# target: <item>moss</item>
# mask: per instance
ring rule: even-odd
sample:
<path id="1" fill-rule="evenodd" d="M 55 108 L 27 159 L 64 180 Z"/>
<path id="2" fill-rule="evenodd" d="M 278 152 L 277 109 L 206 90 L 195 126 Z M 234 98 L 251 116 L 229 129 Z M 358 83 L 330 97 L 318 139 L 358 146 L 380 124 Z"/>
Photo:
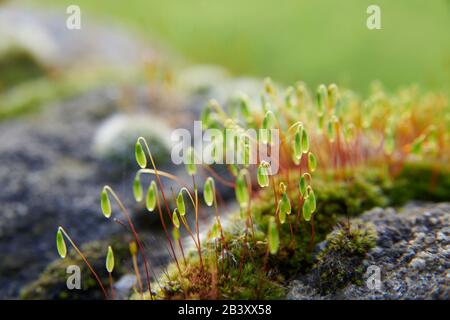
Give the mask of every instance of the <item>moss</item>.
<path id="1" fill-rule="evenodd" d="M 442 201 L 449 201 L 450 197 L 450 167 L 439 163 L 423 162 L 407 162 L 404 165 L 400 173 L 393 181 L 391 185 L 385 187 L 385 191 L 389 197 L 391 204 L 396 206 L 401 205 L 411 199 L 418 200 L 439 202 Z"/>
<path id="2" fill-rule="evenodd" d="M 169 299 L 212 299 L 277 299 L 284 298 L 286 281 L 300 274 L 312 273 L 315 277 L 314 284 L 321 294 L 329 294 L 343 287 L 350 282 L 357 284 L 361 281 L 363 270 L 361 264 L 367 252 L 375 245 L 376 235 L 373 227 L 353 221 L 350 231 L 343 227 L 335 227 L 343 217 L 357 216 L 367 210 L 377 206 L 384 207 L 391 204 L 413 199 L 421 199 L 420 194 L 426 199 L 432 194 L 434 198 L 446 197 L 449 189 L 444 190 L 443 186 L 449 181 L 447 172 L 440 167 L 406 163 L 401 174 L 391 179 L 384 168 L 357 168 L 350 178 L 342 177 L 338 180 L 331 174 L 316 174 L 313 183 L 317 201 L 317 210 L 314 216 L 315 236 L 312 241 L 311 224 L 300 218 L 297 224 L 298 204 L 298 189 L 291 186 L 289 195 L 292 206 L 292 212 L 285 223 L 280 226 L 280 247 L 276 255 L 266 255 L 267 243 L 265 237 L 269 219 L 275 212 L 273 192 L 270 188 L 262 190 L 252 201 L 252 209 L 254 240 L 250 229 L 246 240 L 246 229 L 239 213 L 232 214 L 230 227 L 225 232 L 227 250 L 224 274 L 216 270 L 215 257 L 220 257 L 221 251 L 220 240 L 217 251 L 205 251 L 205 260 L 209 260 L 208 271 L 200 272 L 200 264 L 194 252 L 188 261 L 188 266 L 180 277 L 177 269 L 172 266 L 171 280 L 165 282 L 164 289 L 158 292 L 158 298 Z M 326 239 L 327 248 L 319 254 L 316 261 L 313 261 L 312 252 L 314 245 Z M 438 185 L 433 189 L 428 189 L 432 172 L 438 172 Z M 293 173 L 290 181 L 297 181 L 298 177 Z M 427 179 L 420 180 L 422 174 Z"/>
<path id="3" fill-rule="evenodd" d="M 221 259 L 221 245 L 219 240 L 217 251 L 205 249 L 204 258 L 207 263 L 207 271 L 199 272 L 201 266 L 194 252 L 187 262 L 188 267 L 182 270 L 182 276 L 172 264 L 169 280 L 165 277 L 163 289 L 157 293 L 158 298 L 169 299 L 209 299 L 213 298 L 226 299 L 277 299 L 284 298 L 286 281 L 297 275 L 309 272 L 313 267 L 312 251 L 315 244 L 324 240 L 338 222 L 341 216 L 359 214 L 375 206 L 385 206 L 388 202 L 381 187 L 373 182 L 380 177 L 379 172 L 365 171 L 371 178 L 365 180 L 363 174 L 351 179 L 336 180 L 327 176 L 319 176 L 313 181 L 317 196 L 317 210 L 314 216 L 315 235 L 313 240 L 311 224 L 298 215 L 298 188 L 289 188 L 292 207 L 292 213 L 288 217 L 286 223 L 280 225 L 280 247 L 276 255 L 267 255 L 267 244 L 265 236 L 269 219 L 275 212 L 273 192 L 270 188 L 262 190 L 252 202 L 252 217 L 255 228 L 246 228 L 238 212 L 230 217 L 230 226 L 225 232 L 225 244 L 226 248 L 224 272 L 217 271 L 216 258 Z M 367 246 L 363 241 L 369 238 L 369 231 L 361 231 L 357 227 L 350 232 L 350 243 L 345 242 L 339 237 L 332 243 L 337 247 L 341 245 L 350 259 L 360 259 L 359 254 L 352 258 L 353 252 L 349 251 L 354 244 L 357 248 L 355 254 Z M 298 177 L 294 175 L 290 178 L 295 182 Z M 202 247 L 206 248 L 207 242 L 203 242 Z M 342 279 L 347 279 L 342 275 Z"/>
<path id="4" fill-rule="evenodd" d="M 343 287 L 350 282 L 356 283 L 360 280 L 363 274 L 361 264 L 368 251 L 376 245 L 376 232 L 372 225 L 366 225 L 359 222 L 353 222 L 350 228 L 339 226 L 331 233 L 326 238 L 327 244 L 325 249 L 318 254 L 317 261 L 312 272 L 316 277 L 316 286 L 321 294 L 327 294 L 335 292 L 338 289 Z"/>
<path id="5" fill-rule="evenodd" d="M 4 53 L 0 56 L 0 70 L 3 70 L 0 74 L 0 92 L 8 89 L 20 83 L 27 81 L 36 79 L 45 76 L 45 68 L 41 64 L 37 62 L 35 58 L 25 51 L 17 49 L 11 50 Z"/>
<path id="6" fill-rule="evenodd" d="M 70 299 L 74 300 L 85 299 L 103 299 L 103 295 L 96 281 L 79 255 L 73 249 L 65 259 L 59 259 L 51 262 L 36 280 L 24 288 L 21 292 L 21 298 L 37 300 L 46 299 L 58 299 L 63 300 Z M 115 259 L 116 264 L 114 274 L 116 277 L 131 270 L 131 266 L 123 261 L 129 257 L 128 240 L 122 237 L 114 238 L 110 242 L 102 241 L 94 241 L 83 245 L 81 249 L 83 253 L 87 258 L 89 262 L 99 275 L 105 288 L 109 287 L 108 276 L 105 266 L 105 258 L 108 245 L 111 244 L 114 249 Z M 65 270 L 71 265 L 76 265 L 80 267 L 81 279 L 81 290 L 68 290 L 66 283 L 68 275 Z"/>

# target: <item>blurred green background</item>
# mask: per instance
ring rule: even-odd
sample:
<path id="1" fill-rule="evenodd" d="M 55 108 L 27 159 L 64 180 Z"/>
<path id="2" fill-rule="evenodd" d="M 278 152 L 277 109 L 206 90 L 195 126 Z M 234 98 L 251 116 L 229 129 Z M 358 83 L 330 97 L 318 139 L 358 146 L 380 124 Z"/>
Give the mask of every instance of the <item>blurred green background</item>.
<path id="1" fill-rule="evenodd" d="M 344 0 L 316 0 L 312 1 L 290 0 L 230 0 L 224 1 L 206 0 L 40 0 L 37 5 L 65 6 L 78 3 L 82 10 L 84 22 L 91 17 L 103 17 L 126 25 L 153 39 L 157 39 L 192 62 L 199 63 L 216 63 L 226 66 L 235 74 L 270 76 L 278 81 L 289 82 L 301 79 L 314 86 L 322 82 L 336 82 L 364 92 L 373 80 L 380 80 L 389 88 L 393 89 L 412 83 L 419 83 L 425 88 L 449 91 L 450 83 L 450 1 L 446 0 Z M 382 30 L 370 30 L 366 28 L 367 8 L 371 3 L 381 6 Z"/>

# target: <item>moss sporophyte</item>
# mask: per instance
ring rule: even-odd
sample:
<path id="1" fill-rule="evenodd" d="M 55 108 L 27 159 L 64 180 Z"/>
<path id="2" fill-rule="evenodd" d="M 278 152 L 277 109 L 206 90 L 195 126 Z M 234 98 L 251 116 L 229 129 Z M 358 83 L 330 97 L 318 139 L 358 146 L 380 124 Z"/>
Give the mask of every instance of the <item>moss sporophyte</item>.
<path id="1" fill-rule="evenodd" d="M 424 184 L 429 183 L 421 192 L 433 195 L 434 190 L 442 191 L 432 183 L 450 160 L 448 103 L 440 96 L 430 94 L 420 98 L 414 90 L 407 90 L 392 96 L 377 88 L 366 100 L 362 100 L 349 90 L 340 90 L 335 84 L 319 86 L 314 95 L 300 82 L 283 91 L 270 80 L 265 80 L 259 103 L 241 93 L 224 106 L 213 100 L 208 103 L 201 115 L 203 129 L 230 130 L 235 133 L 239 163 L 227 163 L 223 151 L 230 143 L 229 139 L 211 141 L 213 163 L 198 161 L 201 157 L 192 146 L 183 154 L 189 181 L 158 169 L 146 140 L 139 136 L 135 146 L 135 157 L 139 168 L 131 186 L 136 202 L 144 202 L 148 211 L 157 213 L 168 245 L 171 262 L 158 279 L 150 279 L 150 267 L 146 253 L 152 248 L 144 248 L 130 215 L 118 196 L 110 186 L 105 186 L 100 193 L 100 207 L 105 217 L 110 218 L 113 213 L 111 198 L 125 219 L 134 241 L 129 245 L 137 280 L 136 293 L 132 298 L 141 299 L 245 299 L 254 298 L 271 299 L 285 297 L 285 280 L 314 267 L 312 252 L 314 244 L 323 240 L 330 231 L 347 217 L 347 227 L 339 230 L 339 239 L 359 235 L 360 228 L 352 228 L 348 218 L 374 206 L 382 206 L 389 203 L 387 196 L 399 193 L 394 187 L 399 179 L 406 162 L 433 163 L 433 173 Z M 107 248 L 106 268 L 110 278 L 110 293 L 106 290 L 97 274 L 64 229 L 59 227 L 56 239 L 58 253 L 63 258 L 67 255 L 66 238 L 86 263 L 106 298 L 114 298 L 112 275 L 114 267 L 114 255 L 111 247 Z M 225 226 L 223 216 L 225 208 L 218 186 L 233 189 L 239 208 L 237 213 L 227 213 Z M 278 148 L 277 156 L 272 158 L 252 157 L 262 145 L 267 149 L 269 157 Z M 201 229 L 199 211 L 211 214 L 210 224 Z M 172 180 L 179 189 L 172 192 L 169 200 L 165 184 L 166 180 Z M 141 260 L 145 271 L 145 285 L 141 282 L 138 256 Z M 141 180 L 141 175 L 149 175 L 153 180 L 144 186 Z M 218 166 L 227 167 L 228 175 L 216 172 Z M 183 246 L 191 240 L 194 250 L 187 251 Z M 266 128 L 255 136 L 249 134 L 249 129 L 256 131 Z M 187 235 L 187 241 L 182 241 L 180 231 Z M 401 199 L 417 196 L 409 193 Z"/>

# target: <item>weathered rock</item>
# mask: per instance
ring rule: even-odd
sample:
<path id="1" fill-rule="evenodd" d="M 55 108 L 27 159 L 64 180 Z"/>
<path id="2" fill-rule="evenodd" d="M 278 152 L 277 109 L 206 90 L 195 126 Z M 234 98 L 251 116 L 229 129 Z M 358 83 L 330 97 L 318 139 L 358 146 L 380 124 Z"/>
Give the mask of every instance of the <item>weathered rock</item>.
<path id="1" fill-rule="evenodd" d="M 450 269 L 449 255 L 450 215 L 450 203 L 430 204 L 407 204 L 403 209 L 397 212 L 392 209 L 384 209 L 376 208 L 367 212 L 360 217 L 363 221 L 373 223 L 378 234 L 377 246 L 370 251 L 362 263 L 365 269 L 373 265 L 381 271 L 381 288 L 370 289 L 366 281 L 370 281 L 369 277 L 374 275 L 373 272 L 365 274 L 360 284 L 351 283 L 344 288 L 327 295 L 320 295 L 317 289 L 307 281 L 308 277 L 304 277 L 291 283 L 291 288 L 287 298 L 294 299 L 450 299 L 448 270 Z"/>
<path id="2" fill-rule="evenodd" d="M 52 68 L 84 67 L 102 67 L 128 68 L 140 66 L 144 60 L 154 58 L 158 55 L 157 51 L 143 44 L 143 42 L 113 26 L 103 26 L 90 23 L 88 17 L 83 17 L 81 29 L 77 30 L 71 30 L 66 27 L 66 16 L 65 8 L 51 11 L 25 7 L 12 4 L 0 7 L 0 52 L 11 47 L 20 48 L 27 51 L 43 64 Z"/>
<path id="3" fill-rule="evenodd" d="M 0 262 L 0 298 L 16 298 L 21 287 L 36 278 L 48 263 L 57 257 L 55 249 L 55 231 L 58 225 L 64 226 L 79 245 L 92 240 L 108 238 L 111 234 L 125 229 L 110 221 L 105 221 L 99 207 L 99 192 L 104 184 L 109 184 L 119 193 L 122 200 L 132 213 L 139 210 L 131 194 L 132 180 L 136 170 L 135 166 L 121 171 L 121 179 L 115 182 L 109 177 L 107 168 L 93 156 L 91 147 L 96 130 L 105 119 L 120 109 L 120 90 L 115 87 L 104 87 L 73 98 L 46 109 L 43 114 L 0 123 L 0 183 L 2 192 L 0 192 L 0 250 L 2 258 Z M 143 215 L 143 222 L 150 226 L 149 215 Z"/>

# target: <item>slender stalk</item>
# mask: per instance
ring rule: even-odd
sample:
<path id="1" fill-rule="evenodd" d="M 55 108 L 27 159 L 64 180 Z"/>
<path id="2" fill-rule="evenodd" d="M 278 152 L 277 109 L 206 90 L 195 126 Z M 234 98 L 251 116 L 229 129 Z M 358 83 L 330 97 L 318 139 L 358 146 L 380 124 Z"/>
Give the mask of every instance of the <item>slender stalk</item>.
<path id="1" fill-rule="evenodd" d="M 201 268 L 202 272 L 203 270 L 203 262 L 201 250 L 200 233 L 199 229 L 198 212 L 198 192 L 196 184 L 194 175 L 192 175 L 193 184 L 194 188 L 195 202 L 194 209 L 195 207 L 195 220 L 197 237 L 198 249 L 199 256 Z"/>
<path id="2" fill-rule="evenodd" d="M 111 272 L 107 273 L 109 274 L 109 280 L 110 288 L 111 296 L 111 300 L 115 300 L 115 293 L 113 285 L 113 280 Z"/>
<path id="3" fill-rule="evenodd" d="M 138 266 L 136 254 L 133 254 L 132 256 L 132 260 L 133 266 L 136 276 L 138 287 L 139 285 L 140 293 L 143 300 L 143 286 L 142 281 L 140 275 L 140 271 Z"/>
<path id="4" fill-rule="evenodd" d="M 222 227 L 219 215 L 217 202 L 216 191 L 214 187 L 214 204 L 216 217 L 219 228 L 220 228 L 222 245 L 221 247 L 222 265 L 222 276 L 224 272 L 224 262 L 225 264 L 224 256 L 224 252 L 226 245 Z"/>
<path id="5" fill-rule="evenodd" d="M 153 167 L 154 173 L 156 177 L 157 181 L 158 184 L 161 190 L 161 192 L 169 218 L 171 215 L 170 209 L 164 192 L 164 186 L 161 181 L 159 171 L 157 170 L 155 162 L 149 147 L 146 141 L 143 137 L 139 137 L 138 140 L 139 143 L 143 143 L 146 149 Z M 171 176 L 174 177 L 176 176 Z"/>
<path id="6" fill-rule="evenodd" d="M 309 248 L 311 251 L 314 244 L 315 235 L 314 220 L 314 215 L 312 215 L 311 218 L 311 238 Z"/>
<path id="7" fill-rule="evenodd" d="M 181 270 L 175 251 L 166 226 L 162 212 L 161 205 L 158 193 L 156 196 L 157 201 L 157 205 L 159 213 L 160 220 L 162 225 L 165 232 L 166 237 L 169 243 L 170 249 L 171 247 L 172 254 L 178 269 L 181 275 Z"/>
<path id="8" fill-rule="evenodd" d="M 71 244 L 76 251 L 85 263 L 93 275 L 100 287 L 104 295 L 104 299 L 108 299 L 108 295 L 106 290 L 103 285 L 99 277 L 84 255 L 68 234 L 63 227 L 59 227 L 59 228 L 64 235 Z"/>
<path id="9" fill-rule="evenodd" d="M 127 220 L 137 244 L 138 244 L 139 249 L 144 262 L 144 266 L 146 274 L 147 286 L 151 297 L 153 300 L 153 294 L 151 290 L 150 275 L 149 277 L 148 263 L 142 244 L 134 226 L 134 225 L 127 210 L 123 204 L 120 199 L 110 186 L 105 186 L 105 190 L 109 192 L 113 197 L 118 205 L 121 211 Z"/>

